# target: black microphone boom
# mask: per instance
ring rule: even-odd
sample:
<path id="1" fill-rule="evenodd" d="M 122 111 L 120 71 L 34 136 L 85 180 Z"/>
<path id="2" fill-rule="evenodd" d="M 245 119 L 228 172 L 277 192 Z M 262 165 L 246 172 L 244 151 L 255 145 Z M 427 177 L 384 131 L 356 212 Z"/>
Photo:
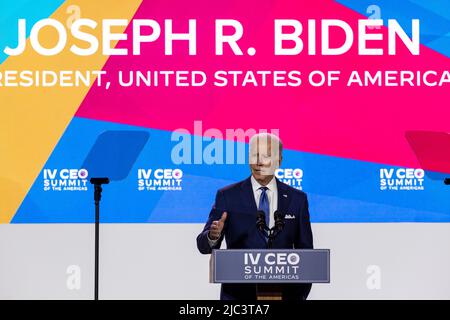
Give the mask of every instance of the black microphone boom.
<path id="1" fill-rule="evenodd" d="M 268 227 L 266 223 L 266 215 L 264 211 L 258 209 L 256 216 L 256 226 L 258 230 L 262 233 L 267 241 L 267 247 L 272 249 L 272 245 L 275 238 L 283 229 L 285 224 L 284 219 L 284 214 L 277 210 L 274 213 L 274 226 L 271 228 Z"/>
<path id="2" fill-rule="evenodd" d="M 279 233 L 280 232 L 283 230 L 285 222 L 284 221 L 284 216 L 280 211 L 276 210 L 274 213 L 275 231 L 276 229 Z"/>
<path id="3" fill-rule="evenodd" d="M 265 215 L 264 211 L 260 210 L 258 212 L 257 210 L 256 225 L 258 230 L 262 232 L 264 232 L 267 228 L 265 220 Z"/>

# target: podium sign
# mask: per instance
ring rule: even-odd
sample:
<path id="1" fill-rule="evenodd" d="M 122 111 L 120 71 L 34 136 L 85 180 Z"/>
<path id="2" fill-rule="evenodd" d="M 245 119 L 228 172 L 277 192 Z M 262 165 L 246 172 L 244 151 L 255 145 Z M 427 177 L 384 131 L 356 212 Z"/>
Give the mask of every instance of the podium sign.
<path id="1" fill-rule="evenodd" d="M 319 283 L 330 283 L 330 253 L 329 249 L 226 249 L 224 250 L 213 250 L 212 254 L 210 275 L 212 283 Z"/>

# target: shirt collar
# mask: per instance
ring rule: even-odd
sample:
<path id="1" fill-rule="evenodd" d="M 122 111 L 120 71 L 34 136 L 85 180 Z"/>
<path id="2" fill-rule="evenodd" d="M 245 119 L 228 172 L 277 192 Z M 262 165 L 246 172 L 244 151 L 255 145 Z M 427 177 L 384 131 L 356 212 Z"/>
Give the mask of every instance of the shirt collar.
<path id="1" fill-rule="evenodd" d="M 271 191 L 276 191 L 277 189 L 277 185 L 275 177 L 271 178 L 273 179 L 265 186 Z M 251 181 L 253 192 L 256 192 L 260 187 L 264 187 L 252 176 L 251 177 Z"/>

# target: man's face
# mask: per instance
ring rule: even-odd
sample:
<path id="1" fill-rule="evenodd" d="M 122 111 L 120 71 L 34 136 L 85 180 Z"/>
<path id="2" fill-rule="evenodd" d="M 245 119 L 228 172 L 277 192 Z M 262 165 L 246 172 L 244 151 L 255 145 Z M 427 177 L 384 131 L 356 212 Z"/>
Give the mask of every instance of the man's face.
<path id="1" fill-rule="evenodd" d="M 281 156 L 279 153 L 279 145 L 270 138 L 262 137 L 258 137 L 250 146 L 249 159 L 251 171 L 254 178 L 259 182 L 269 183 L 272 178 L 276 169 L 279 168 L 281 161 Z"/>

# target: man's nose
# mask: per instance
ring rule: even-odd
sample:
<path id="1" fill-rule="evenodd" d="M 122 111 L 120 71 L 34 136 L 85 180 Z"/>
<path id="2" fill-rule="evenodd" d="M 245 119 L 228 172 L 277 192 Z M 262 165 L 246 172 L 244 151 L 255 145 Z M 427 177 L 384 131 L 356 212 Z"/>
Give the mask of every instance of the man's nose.
<path id="1" fill-rule="evenodd" d="M 257 163 L 255 163 L 259 166 L 262 166 L 263 165 L 263 161 L 261 156 L 258 156 L 257 159 Z"/>

